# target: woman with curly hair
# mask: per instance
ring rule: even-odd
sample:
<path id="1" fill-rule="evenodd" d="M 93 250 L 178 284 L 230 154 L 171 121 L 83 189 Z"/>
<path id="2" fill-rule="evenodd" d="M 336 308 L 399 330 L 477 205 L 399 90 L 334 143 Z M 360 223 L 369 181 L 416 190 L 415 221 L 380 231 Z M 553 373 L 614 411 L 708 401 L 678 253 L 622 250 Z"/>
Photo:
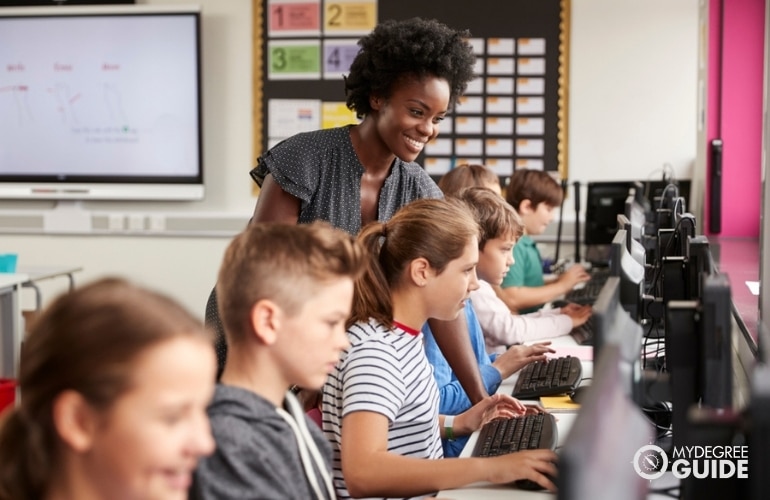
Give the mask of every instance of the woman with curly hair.
<path id="1" fill-rule="evenodd" d="M 261 189 L 252 222 L 277 221 L 291 223 L 307 223 L 321 219 L 354 235 L 368 222 L 387 222 L 399 208 L 416 199 L 443 197 L 442 192 L 416 160 L 427 143 L 438 135 L 440 123 L 455 104 L 473 78 L 475 59 L 467 31 L 451 29 L 438 21 L 414 18 L 400 21 L 386 20 L 358 42 L 360 49 L 344 81 L 348 106 L 362 120 L 359 124 L 298 134 L 278 144 L 260 156 L 251 175 Z M 467 328 L 462 321 L 443 323 L 431 319 L 431 327 L 445 332 L 439 345 L 474 402 L 487 395 L 468 340 Z"/>
<path id="2" fill-rule="evenodd" d="M 440 123 L 457 101 L 472 78 L 475 59 L 465 31 L 456 31 L 436 21 L 415 18 L 405 21 L 385 21 L 359 41 L 360 49 L 345 80 L 347 105 L 362 120 L 359 124 L 298 134 L 280 143 L 261 156 L 251 174 L 261 189 L 252 222 L 275 221 L 304 223 L 322 219 L 354 235 L 368 222 L 389 220 L 400 207 L 414 199 L 443 197 L 440 190 L 415 160 L 426 144 L 438 135 Z"/>

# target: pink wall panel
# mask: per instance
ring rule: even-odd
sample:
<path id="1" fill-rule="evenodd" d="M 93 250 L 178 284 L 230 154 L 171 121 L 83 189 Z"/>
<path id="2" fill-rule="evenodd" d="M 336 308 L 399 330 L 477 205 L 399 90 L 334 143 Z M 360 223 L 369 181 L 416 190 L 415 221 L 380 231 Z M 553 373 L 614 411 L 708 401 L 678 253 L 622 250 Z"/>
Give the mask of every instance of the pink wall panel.
<path id="1" fill-rule="evenodd" d="M 722 228 L 720 235 L 754 237 L 759 235 L 760 212 L 762 116 L 764 48 L 764 0 L 730 0 L 723 2 L 722 15 L 721 65 L 713 60 L 715 54 L 710 53 L 709 140 L 720 135 L 723 141 Z M 712 42 L 719 34 L 718 6 L 720 1 L 711 1 L 710 24 L 710 50 L 714 49 Z M 711 107 L 713 100 L 718 101 L 718 110 Z M 721 76 L 712 72 L 721 66 Z M 715 3 L 718 15 L 713 16 Z M 711 95 L 716 91 L 721 91 L 717 96 Z"/>

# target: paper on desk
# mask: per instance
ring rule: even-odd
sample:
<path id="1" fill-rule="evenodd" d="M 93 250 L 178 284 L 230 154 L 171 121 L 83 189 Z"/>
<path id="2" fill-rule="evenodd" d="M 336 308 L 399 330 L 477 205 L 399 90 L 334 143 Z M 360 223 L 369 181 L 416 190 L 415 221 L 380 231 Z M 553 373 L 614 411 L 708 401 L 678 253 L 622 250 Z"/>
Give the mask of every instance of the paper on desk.
<path id="1" fill-rule="evenodd" d="M 564 346 L 560 345 L 553 345 L 551 346 L 555 351 L 555 353 L 547 353 L 546 356 L 550 358 L 555 358 L 567 356 L 575 357 L 582 361 L 593 361 L 593 346 L 588 346 L 568 345 Z"/>
<path id="2" fill-rule="evenodd" d="M 542 407 L 549 411 L 553 411 L 576 410 L 580 408 L 580 405 L 573 402 L 568 395 L 560 395 L 558 396 L 550 396 L 546 397 L 544 396 L 540 398 L 540 403 Z"/>

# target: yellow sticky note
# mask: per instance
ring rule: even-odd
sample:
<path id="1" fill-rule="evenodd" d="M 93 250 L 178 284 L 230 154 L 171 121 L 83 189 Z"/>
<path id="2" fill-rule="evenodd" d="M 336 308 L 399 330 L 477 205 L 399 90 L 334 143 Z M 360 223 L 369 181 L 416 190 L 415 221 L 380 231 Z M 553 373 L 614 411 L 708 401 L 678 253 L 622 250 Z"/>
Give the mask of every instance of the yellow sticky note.
<path id="1" fill-rule="evenodd" d="M 576 410 L 580 408 L 580 405 L 573 402 L 568 395 L 559 395 L 557 396 L 541 397 L 540 400 L 541 405 L 547 410 L 555 411 L 562 410 Z"/>

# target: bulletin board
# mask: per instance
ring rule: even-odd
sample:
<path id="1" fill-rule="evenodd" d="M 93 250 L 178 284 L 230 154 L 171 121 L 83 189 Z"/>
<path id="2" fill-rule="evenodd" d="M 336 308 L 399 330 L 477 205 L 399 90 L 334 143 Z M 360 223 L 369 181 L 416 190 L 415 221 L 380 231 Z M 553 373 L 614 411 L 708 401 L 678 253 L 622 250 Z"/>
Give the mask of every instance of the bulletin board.
<path id="1" fill-rule="evenodd" d="M 283 139 L 299 132 L 338 126 L 357 121 L 353 112 L 346 108 L 343 78 L 358 50 L 357 40 L 372 30 L 377 22 L 387 19 L 404 19 L 417 16 L 437 19 L 456 29 L 468 29 L 477 58 L 475 79 L 470 83 L 465 94 L 441 125 L 439 137 L 427 145 L 418 160 L 435 179 L 459 163 L 484 163 L 504 178 L 518 168 L 546 170 L 561 178 L 567 178 L 567 131 L 570 0 L 476 0 L 469 2 L 458 0 L 253 0 L 254 25 L 254 142 L 256 155 Z"/>

